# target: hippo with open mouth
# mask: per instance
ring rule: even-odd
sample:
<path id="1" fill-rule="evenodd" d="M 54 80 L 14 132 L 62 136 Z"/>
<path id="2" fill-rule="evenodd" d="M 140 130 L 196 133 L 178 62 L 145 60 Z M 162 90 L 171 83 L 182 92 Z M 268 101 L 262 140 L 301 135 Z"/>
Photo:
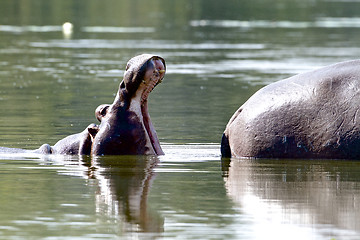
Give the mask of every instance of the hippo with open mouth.
<path id="1" fill-rule="evenodd" d="M 29 153 L 52 154 L 105 155 L 163 155 L 164 153 L 161 148 L 156 132 L 150 118 L 147 102 L 149 94 L 163 79 L 165 74 L 166 68 L 165 61 L 162 57 L 147 54 L 143 54 L 133 58 L 128 61 L 122 82 L 120 84 L 117 94 L 113 103 L 100 105 L 95 111 L 96 118 L 101 122 L 100 125 L 90 124 L 83 132 L 71 135 L 60 140 L 53 146 L 46 144 L 35 150 L 30 150 L 0 147 L 0 153 Z"/>
<path id="2" fill-rule="evenodd" d="M 96 116 L 101 123 L 93 140 L 91 152 L 94 155 L 117 155 L 121 154 L 142 155 L 163 155 L 164 153 L 161 148 L 156 132 L 150 118 L 147 102 L 148 96 L 155 86 L 161 82 L 164 76 L 166 68 L 164 59 L 160 57 L 145 54 L 132 58 L 127 64 L 123 80 L 120 84 L 119 89 L 114 101 L 111 105 L 100 105 L 96 111 Z"/>

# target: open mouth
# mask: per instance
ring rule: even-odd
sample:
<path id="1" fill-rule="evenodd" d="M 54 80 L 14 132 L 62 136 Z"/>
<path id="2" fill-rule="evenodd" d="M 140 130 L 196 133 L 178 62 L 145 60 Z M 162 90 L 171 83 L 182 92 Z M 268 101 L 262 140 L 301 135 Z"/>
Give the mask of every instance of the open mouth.
<path id="1" fill-rule="evenodd" d="M 147 132 L 153 148 L 156 155 L 162 155 L 164 154 L 162 150 L 154 127 L 151 121 L 148 109 L 147 100 L 150 93 L 159 83 L 161 83 L 165 73 L 165 68 L 162 62 L 161 63 L 157 62 L 161 60 L 156 59 L 154 62 L 155 67 L 151 77 L 150 78 L 146 88 L 142 94 L 141 99 L 141 110 L 143 117 L 143 123 L 145 128 Z"/>
<path id="2" fill-rule="evenodd" d="M 161 70 L 155 69 L 152 76 L 149 81 L 150 81 L 147 86 L 145 90 L 142 94 L 141 99 L 141 104 L 143 105 L 147 100 L 150 93 L 158 84 L 162 82 L 163 77 L 165 73 L 165 71 L 166 70 L 162 69 Z M 143 81 L 146 83 L 144 79 Z"/>

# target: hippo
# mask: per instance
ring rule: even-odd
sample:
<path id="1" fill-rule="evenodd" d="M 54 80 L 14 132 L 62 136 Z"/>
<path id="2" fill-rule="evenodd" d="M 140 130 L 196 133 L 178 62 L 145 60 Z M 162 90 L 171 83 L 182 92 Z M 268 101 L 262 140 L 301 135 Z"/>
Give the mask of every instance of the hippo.
<path id="1" fill-rule="evenodd" d="M 129 60 L 126 67 L 123 80 L 121 82 L 113 104 L 103 104 L 97 107 L 95 111 L 95 117 L 100 121 L 100 125 L 91 124 L 82 132 L 68 136 L 60 140 L 53 146 L 44 143 L 39 149 L 34 150 L 0 147 L 0 153 L 26 153 L 80 155 L 163 155 L 164 153 L 161 148 L 156 132 L 149 115 L 147 103 L 149 93 L 163 80 L 166 69 L 165 61 L 162 57 L 146 54 L 142 54 Z"/>
<path id="2" fill-rule="evenodd" d="M 154 127 L 152 123 L 149 115 L 147 102 L 149 93 L 162 81 L 166 70 L 165 60 L 158 56 L 143 54 L 129 60 L 125 69 L 124 78 L 120 84 L 115 100 L 112 104 L 103 104 L 98 107 L 96 111 L 96 117 L 101 123 L 93 140 L 91 151 L 91 155 L 163 155 L 164 153 L 162 149 Z"/>
<path id="3" fill-rule="evenodd" d="M 268 85 L 259 90 L 252 96 L 233 114 L 226 127 L 221 140 L 221 153 L 223 157 L 256 158 L 293 158 L 316 159 L 360 159 L 360 60 L 353 60 L 335 64 L 305 73 L 300 74 Z"/>

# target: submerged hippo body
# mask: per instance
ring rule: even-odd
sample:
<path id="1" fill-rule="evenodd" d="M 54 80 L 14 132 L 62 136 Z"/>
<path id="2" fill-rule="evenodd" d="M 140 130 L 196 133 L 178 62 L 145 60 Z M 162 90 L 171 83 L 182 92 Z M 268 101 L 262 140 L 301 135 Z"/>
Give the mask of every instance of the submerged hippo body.
<path id="1" fill-rule="evenodd" d="M 269 85 L 261 89 L 245 102 L 234 114 L 227 125 L 222 138 L 221 151 L 223 157 L 287 158 L 315 158 L 360 159 L 360 59 L 336 64 L 313 71 L 295 76 Z"/>
<path id="2" fill-rule="evenodd" d="M 41 153 L 56 154 L 60 154 L 75 155 L 73 154 L 82 155 L 90 155 L 93 138 L 98 130 L 98 126 L 95 124 L 90 124 L 83 132 L 65 137 L 65 138 L 58 141 L 54 146 L 49 148 L 48 144 L 42 145 L 37 151 Z"/>
<path id="3" fill-rule="evenodd" d="M 144 54 L 131 58 L 127 64 L 123 79 L 113 103 L 100 105 L 95 112 L 96 118 L 101 122 L 99 126 L 91 123 L 83 132 L 71 135 L 59 141 L 53 146 L 46 144 L 35 150 L 27 150 L 21 149 L 0 147 L 0 153 L 28 153 L 51 154 L 108 155 L 160 155 L 164 154 L 162 150 L 155 130 L 150 119 L 147 104 L 148 96 L 155 86 L 161 82 L 165 73 L 165 61 L 162 57 Z"/>
<path id="4" fill-rule="evenodd" d="M 70 135 L 58 141 L 53 147 L 48 144 L 44 144 L 39 148 L 35 150 L 30 150 L 15 148 L 0 147 L 0 154 L 23 153 L 51 154 L 73 155 L 77 154 L 78 155 L 89 155 L 91 152 L 91 147 L 94 135 L 95 135 L 99 127 L 95 124 L 90 124 L 85 130 L 79 133 Z"/>

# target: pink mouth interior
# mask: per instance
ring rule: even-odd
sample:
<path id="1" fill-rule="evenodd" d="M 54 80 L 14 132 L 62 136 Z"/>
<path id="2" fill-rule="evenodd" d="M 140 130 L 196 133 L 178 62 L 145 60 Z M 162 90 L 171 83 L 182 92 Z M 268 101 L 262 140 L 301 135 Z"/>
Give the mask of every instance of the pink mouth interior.
<path id="1" fill-rule="evenodd" d="M 158 155 L 163 155 L 164 153 L 161 148 L 160 143 L 157 136 L 156 132 L 150 118 L 149 111 L 148 113 L 147 101 L 146 101 L 142 104 L 141 111 L 142 109 L 143 121 L 144 125 L 149 137 L 153 148 L 157 156 Z"/>
<path id="2" fill-rule="evenodd" d="M 157 83 L 161 81 L 164 75 L 164 72 L 165 68 L 161 60 L 157 59 L 153 59 L 152 61 L 153 61 L 155 68 L 153 75 L 153 77 L 150 82 L 146 89 L 143 93 L 141 99 L 142 97 L 141 109 L 143 117 L 143 121 L 144 125 L 149 137 L 153 148 L 157 156 L 158 155 L 163 155 L 164 153 L 161 148 L 155 129 L 151 121 L 150 116 L 148 110 L 147 99 L 149 94 L 157 84 Z"/>

